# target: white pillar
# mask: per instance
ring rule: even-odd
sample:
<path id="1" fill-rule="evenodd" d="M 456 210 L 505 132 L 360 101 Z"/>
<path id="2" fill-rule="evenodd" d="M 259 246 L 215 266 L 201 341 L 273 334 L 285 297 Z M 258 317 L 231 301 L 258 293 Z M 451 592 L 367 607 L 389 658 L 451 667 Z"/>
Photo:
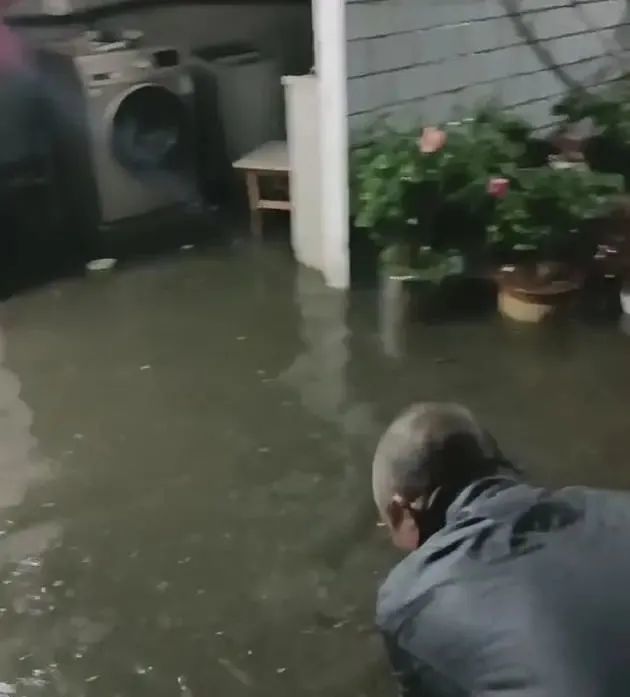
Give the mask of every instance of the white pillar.
<path id="1" fill-rule="evenodd" d="M 345 0 L 312 0 L 316 71 L 320 86 L 321 164 L 322 238 L 323 272 L 327 285 L 341 289 L 348 288 L 350 281 L 349 230 L 348 138 L 346 62 Z"/>

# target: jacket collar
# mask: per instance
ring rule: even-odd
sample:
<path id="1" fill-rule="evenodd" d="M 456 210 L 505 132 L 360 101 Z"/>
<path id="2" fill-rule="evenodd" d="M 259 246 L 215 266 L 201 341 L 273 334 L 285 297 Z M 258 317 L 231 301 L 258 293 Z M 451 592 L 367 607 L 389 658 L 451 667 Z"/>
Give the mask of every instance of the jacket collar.
<path id="1" fill-rule="evenodd" d="M 477 480 L 464 489 L 455 499 L 447 509 L 446 518 L 446 525 L 453 522 L 458 518 L 471 512 L 467 509 L 473 508 L 494 497 L 495 495 L 504 490 L 522 483 L 515 475 L 498 475 Z"/>

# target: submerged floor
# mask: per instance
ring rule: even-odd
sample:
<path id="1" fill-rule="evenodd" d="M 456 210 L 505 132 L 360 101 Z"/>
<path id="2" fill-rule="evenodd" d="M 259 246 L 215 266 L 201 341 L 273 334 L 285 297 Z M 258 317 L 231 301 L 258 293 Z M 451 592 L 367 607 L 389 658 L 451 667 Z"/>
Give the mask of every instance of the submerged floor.
<path id="1" fill-rule="evenodd" d="M 509 451 L 544 482 L 630 486 L 628 410 L 630 339 L 615 326 L 591 327 L 579 324 L 550 329 L 511 327 L 496 319 L 434 326 L 398 327 L 377 314 L 378 300 L 369 291 L 346 298 L 324 288 L 316 275 L 293 267 L 283 250 L 191 252 L 102 276 L 64 282 L 15 298 L 3 307 L 0 386 L 0 693 L 45 696 L 147 697 L 224 695 L 377 697 L 392 694 L 387 669 L 371 623 L 376 584 L 395 558 L 376 525 L 370 497 L 370 457 L 380 430 L 399 408 L 417 399 L 454 399 L 471 405 Z"/>

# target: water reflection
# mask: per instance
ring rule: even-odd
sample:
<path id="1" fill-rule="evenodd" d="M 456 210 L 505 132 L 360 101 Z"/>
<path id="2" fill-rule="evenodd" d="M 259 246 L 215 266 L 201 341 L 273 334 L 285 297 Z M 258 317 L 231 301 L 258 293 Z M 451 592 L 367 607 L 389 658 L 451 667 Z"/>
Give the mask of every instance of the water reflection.
<path id="1" fill-rule="evenodd" d="M 300 333 L 305 349 L 278 378 L 296 390 L 303 404 L 312 412 L 325 419 L 337 422 L 347 397 L 346 368 L 349 357 L 347 343 L 349 331 L 346 325 L 347 295 L 324 288 L 318 274 L 305 268 L 298 268 L 295 275 L 294 299 L 299 312 Z"/>
<path id="2" fill-rule="evenodd" d="M 64 521 L 63 533 L 43 554 L 31 584 L 47 611 L 39 616 L 16 615 L 11 634 L 19 638 L 19 650 L 1 642 L 8 657 L 6 678 L 38 679 L 47 697 L 67 695 L 150 697 L 257 694 L 272 697 L 285 694 L 344 695 L 350 685 L 368 693 L 376 675 L 386 681 L 380 643 L 371 630 L 375 573 L 380 568 L 370 537 L 377 533 L 366 477 L 366 434 L 374 428 L 371 410 L 348 375 L 351 338 L 345 296 L 327 291 L 316 274 L 294 270 L 281 255 L 262 254 L 222 260 L 197 254 L 121 272 L 96 281 L 71 282 L 11 302 L 18 320 L 12 330 L 12 365 L 22 372 L 30 402 L 36 407 L 38 436 L 58 457 L 51 481 L 32 486 L 18 509 L 22 520 L 39 523 L 48 515 Z M 15 593 L 22 603 L 27 589 Z M 370 579 L 357 589 L 357 578 Z"/>
<path id="3" fill-rule="evenodd" d="M 377 322 L 372 294 L 345 295 L 327 290 L 316 274 L 291 266 L 285 256 L 265 247 L 259 254 L 197 252 L 92 279 L 70 281 L 10 301 L 8 368 L 1 364 L 0 427 L 6 443 L 0 520 L 9 519 L 0 542 L 1 606 L 0 681 L 25 697 L 202 697 L 206 695 L 377 697 L 391 693 L 380 641 L 371 628 L 375 589 L 393 559 L 376 524 L 370 489 L 370 456 L 383 424 L 407 403 L 419 399 L 463 400 L 479 413 L 509 451 L 553 481 L 627 485 L 627 395 L 630 388 L 626 338 L 613 326 L 594 329 L 577 324 L 546 329 L 513 327 L 494 319 L 432 325 L 404 320 L 393 294 Z"/>
<path id="4" fill-rule="evenodd" d="M 372 406 L 351 393 L 347 371 L 351 359 L 350 346 L 350 331 L 347 320 L 348 308 L 348 298 L 346 294 L 323 287 L 320 275 L 303 267 L 296 269 L 294 299 L 299 311 L 300 334 L 305 348 L 279 377 L 281 381 L 290 386 L 297 392 L 303 405 L 311 412 L 333 424 L 346 436 L 360 436 L 373 435 L 377 427 L 372 412 Z"/>
<path id="5" fill-rule="evenodd" d="M 29 689 L 43 687 L 48 684 L 46 677 L 49 673 L 48 657 L 35 650 L 31 642 L 31 632 L 40 617 L 55 612 L 57 589 L 47 588 L 42 571 L 44 553 L 59 539 L 61 528 L 54 518 L 54 500 L 43 503 L 36 521 L 30 522 L 21 519 L 20 506 L 25 500 L 32 485 L 47 478 L 50 472 L 49 466 L 38 451 L 37 443 L 31 432 L 33 417 L 31 410 L 21 397 L 21 385 L 17 375 L 4 366 L 6 344 L 4 331 L 0 328 L 0 579 L 0 619 L 3 629 L 3 639 L 0 643 L 0 694 L 29 694 Z"/>
<path id="6" fill-rule="evenodd" d="M 398 359 L 404 357 L 406 350 L 406 329 L 409 318 L 409 297 L 404 282 L 386 275 L 382 280 L 379 296 L 379 323 L 381 343 L 383 352 L 386 356 Z"/>
<path id="7" fill-rule="evenodd" d="M 35 452 L 36 442 L 31 433 L 32 413 L 30 409 L 20 396 L 21 385 L 18 377 L 4 366 L 5 346 L 5 336 L 0 328 L 0 510 L 9 508 L 21 503 L 31 480 L 45 473 L 46 468 Z"/>

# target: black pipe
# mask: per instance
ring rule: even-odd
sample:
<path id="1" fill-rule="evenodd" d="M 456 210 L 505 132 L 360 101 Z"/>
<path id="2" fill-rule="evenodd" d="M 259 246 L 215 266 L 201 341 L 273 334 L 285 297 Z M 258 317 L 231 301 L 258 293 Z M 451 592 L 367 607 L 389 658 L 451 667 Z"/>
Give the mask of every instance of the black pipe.
<path id="1" fill-rule="evenodd" d="M 531 49 L 546 66 L 556 74 L 559 79 L 570 91 L 579 88 L 580 84 L 565 71 L 563 67 L 557 64 L 551 52 L 544 48 L 541 44 L 538 38 L 525 20 L 519 6 L 519 0 L 501 0 L 507 14 L 513 21 L 518 32 L 522 37 Z"/>

